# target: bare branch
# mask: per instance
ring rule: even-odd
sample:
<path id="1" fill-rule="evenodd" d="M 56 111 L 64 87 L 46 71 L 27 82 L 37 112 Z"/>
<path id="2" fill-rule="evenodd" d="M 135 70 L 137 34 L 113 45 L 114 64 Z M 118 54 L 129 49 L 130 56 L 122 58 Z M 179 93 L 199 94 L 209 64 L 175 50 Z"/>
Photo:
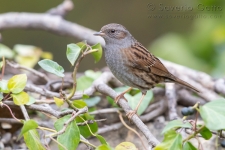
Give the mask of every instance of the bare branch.
<path id="1" fill-rule="evenodd" d="M 51 135 L 47 135 L 46 137 L 51 137 L 49 136 L 53 137 L 63 134 L 66 130 L 67 126 L 79 115 L 87 112 L 89 110 L 87 109 L 89 108 L 85 107 L 81 109 L 80 108 L 77 112 L 75 111 L 73 112 L 71 118 L 67 120 L 64 124 L 63 128 L 58 132 Z"/>
<path id="2" fill-rule="evenodd" d="M 41 77 L 42 78 L 47 82 L 49 81 L 48 77 L 44 74 L 40 72 L 33 69 L 34 68 L 30 68 L 23 66 L 22 66 L 16 63 L 13 63 L 7 60 L 7 62 L 6 60 L 7 64 L 13 68 L 18 69 L 26 70 L 32 73 L 37 76 Z"/>
<path id="3" fill-rule="evenodd" d="M 21 124 L 23 123 L 12 118 L 0 118 L 0 122 L 2 122 L 12 124 Z M 48 121 L 35 121 L 37 122 L 39 126 L 51 128 L 53 128 L 53 123 L 52 123 Z M 22 120 L 24 119 L 20 119 L 18 120 Z"/>
<path id="4" fill-rule="evenodd" d="M 150 112 L 141 116 L 140 115 L 140 119 L 144 122 L 146 122 L 153 119 L 158 116 L 162 114 L 167 110 L 166 107 L 167 109 L 167 104 L 165 99 L 161 99 L 159 102 L 152 104 L 152 108 L 156 107 L 156 109 L 154 109 Z"/>
<path id="5" fill-rule="evenodd" d="M 112 113 L 116 113 L 122 109 L 116 108 L 107 108 L 105 109 L 96 110 L 94 111 L 89 113 L 89 114 L 94 115 L 101 114 Z"/>
<path id="6" fill-rule="evenodd" d="M 176 64 L 168 61 L 162 60 L 162 61 L 165 65 L 170 71 L 170 67 L 175 72 L 176 76 L 177 76 L 185 81 L 189 83 L 195 87 L 200 90 L 200 93 L 197 94 L 206 100 L 209 101 L 210 101 L 220 97 L 217 93 L 214 92 L 215 89 L 214 88 L 215 83 L 212 78 L 208 74 L 198 71 L 191 69 L 187 67 Z"/>
<path id="7" fill-rule="evenodd" d="M 66 14 L 74 8 L 74 5 L 72 1 L 70 0 L 64 0 L 62 4 L 58 5 L 56 8 L 53 8 L 46 12 L 47 13 L 51 15 L 56 15 L 64 17 Z"/>
<path id="8" fill-rule="evenodd" d="M 19 13 L 14 12 L 10 13 L 0 14 L 0 31 L 8 29 L 16 28 L 27 29 L 36 29 L 48 31 L 59 35 L 67 36 L 75 38 L 81 40 L 87 40 L 88 43 L 93 44 L 100 43 L 104 46 L 104 41 L 101 37 L 97 37 L 92 34 L 96 32 L 95 31 L 77 24 L 65 20 L 59 16 L 54 16 L 49 14 L 33 13 Z"/>
<path id="9" fill-rule="evenodd" d="M 174 83 L 166 83 L 166 87 L 165 85 L 166 91 L 166 95 L 168 102 L 168 103 L 169 119 L 172 120 L 178 119 L 179 117 L 177 113 L 176 107 L 177 105 L 177 99 L 175 89 Z"/>
<path id="10" fill-rule="evenodd" d="M 57 111 L 53 109 L 48 105 L 47 104 L 43 105 L 39 105 L 33 104 L 25 107 L 28 108 L 28 109 L 42 112 L 49 114 L 57 118 L 59 118 L 66 115 L 70 114 L 74 111 L 73 110 L 69 110 L 61 112 Z M 13 106 L 17 106 L 11 101 L 4 101 L 4 105 L 5 104 Z"/>
<path id="11" fill-rule="evenodd" d="M 214 88 L 215 86 L 215 91 L 224 95 L 225 97 L 225 79 L 223 78 L 224 79 L 219 79 L 215 81 L 215 85 Z"/>
<path id="12" fill-rule="evenodd" d="M 32 84 L 27 84 L 25 88 L 25 91 L 34 92 L 42 95 L 48 97 L 60 97 L 60 94 L 58 93 L 49 91 L 49 90 L 38 87 Z"/>
<path id="13" fill-rule="evenodd" d="M 84 126 L 88 124 L 92 124 L 96 122 L 102 122 L 108 120 L 106 119 L 99 119 L 97 120 L 87 120 L 83 122 L 79 123 L 76 124 L 79 126 Z"/>
<path id="14" fill-rule="evenodd" d="M 182 90 L 178 90 L 177 94 L 178 93 L 179 100 L 178 103 L 183 105 L 186 106 L 192 106 L 196 104 L 196 102 L 198 102 L 202 105 L 206 103 L 207 102 L 203 99 L 199 97 L 193 95 L 188 91 L 184 89 L 180 89 Z"/>
<path id="15" fill-rule="evenodd" d="M 123 128 L 123 124 L 120 122 L 118 123 L 116 123 L 109 126 L 105 126 L 101 128 L 98 129 L 98 134 L 102 134 L 107 132 L 117 130 L 121 128 L 122 126 Z"/>
<path id="16" fill-rule="evenodd" d="M 26 121 L 28 121 L 30 118 L 25 107 L 23 106 L 25 105 L 20 105 L 20 108 Z"/>

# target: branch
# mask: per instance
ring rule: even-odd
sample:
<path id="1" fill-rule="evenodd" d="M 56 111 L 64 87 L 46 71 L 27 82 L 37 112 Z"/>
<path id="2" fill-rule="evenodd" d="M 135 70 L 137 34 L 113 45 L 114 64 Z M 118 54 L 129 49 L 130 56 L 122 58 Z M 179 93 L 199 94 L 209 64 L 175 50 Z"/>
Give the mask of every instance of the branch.
<path id="1" fill-rule="evenodd" d="M 165 60 L 161 60 L 163 63 L 168 69 L 169 70 L 174 70 L 175 73 L 173 74 L 185 81 L 189 83 L 201 91 L 198 94 L 199 96 L 208 101 L 211 101 L 220 97 L 215 91 L 215 83 L 211 76 L 203 72 L 194 70 L 187 67 L 176 64 Z M 225 86 L 225 85 L 223 86 L 224 88 Z M 218 89 L 217 90 L 218 92 Z"/>
<path id="2" fill-rule="evenodd" d="M 12 118 L 0 118 L 0 122 L 2 122 L 12 124 L 23 124 L 23 123 Z M 53 128 L 53 123 L 48 121 L 35 121 L 37 122 L 39 126 L 51 128 Z M 20 119 L 18 120 L 22 120 L 24 119 Z"/>
<path id="3" fill-rule="evenodd" d="M 72 0 L 64 0 L 62 4 L 59 5 L 55 8 L 53 8 L 46 12 L 47 14 L 60 16 L 65 17 L 66 14 L 74 8 L 74 4 L 73 4 Z"/>
<path id="4" fill-rule="evenodd" d="M 58 111 L 57 111 L 53 109 L 48 105 L 47 104 L 43 105 L 39 105 L 33 104 L 32 105 L 26 106 L 25 107 L 31 110 L 39 111 L 45 113 L 46 113 L 53 116 L 57 118 L 59 118 L 66 115 L 70 114 L 74 111 L 72 110 L 67 110 L 62 112 Z M 13 103 L 15 102 L 9 101 L 4 101 L 4 105 L 5 104 L 13 106 L 17 106 Z"/>
<path id="5" fill-rule="evenodd" d="M 23 106 L 25 105 L 20 105 L 20 108 L 26 121 L 28 121 L 30 118 L 25 107 Z"/>
<path id="6" fill-rule="evenodd" d="M 202 105 L 206 103 L 207 102 L 203 99 L 199 97 L 193 95 L 188 91 L 184 89 L 182 89 L 177 92 L 179 99 L 178 103 L 185 106 L 192 106 L 196 104 L 196 102 L 198 102 Z"/>
<path id="7" fill-rule="evenodd" d="M 7 60 L 7 62 L 6 60 L 7 64 L 13 68 L 18 69 L 26 70 L 32 73 L 37 76 L 43 78 L 47 83 L 49 81 L 48 77 L 44 74 L 40 72 L 33 69 L 34 68 L 30 68 L 23 66 L 22 66 L 16 63 L 11 62 Z"/>
<path id="8" fill-rule="evenodd" d="M 158 102 L 150 105 L 149 108 L 151 107 L 156 109 L 154 109 L 150 112 L 141 116 L 140 115 L 140 119 L 144 122 L 146 122 L 153 119 L 158 116 L 164 113 L 167 109 L 166 110 L 167 106 L 167 103 L 165 102 L 166 100 L 164 99 L 162 99 Z"/>
<path id="9" fill-rule="evenodd" d="M 56 133 L 49 135 L 45 136 L 48 137 L 53 137 L 63 134 L 66 130 L 67 126 L 79 115 L 87 112 L 89 110 L 87 109 L 89 108 L 85 107 L 81 109 L 80 108 L 77 112 L 75 111 L 73 112 L 71 118 L 67 120 L 64 124 L 63 128 L 59 131 Z"/>
<path id="10" fill-rule="evenodd" d="M 96 80 L 93 84 L 97 91 L 103 94 L 104 94 L 108 95 L 114 99 L 115 99 L 118 94 L 111 88 L 107 85 L 104 83 L 107 81 L 112 78 L 113 78 L 113 75 L 111 73 L 107 72 L 106 72 L 102 74 L 102 76 L 101 80 L 99 79 Z M 141 121 L 139 117 L 135 114 L 131 119 L 131 120 L 139 129 L 144 135 L 149 143 L 150 146 L 155 147 L 159 142 L 153 135 L 149 130 L 147 126 Z M 120 99 L 118 103 L 123 109 L 125 112 L 126 113 L 127 113 L 133 110 L 131 109 L 125 99 Z"/>
<path id="11" fill-rule="evenodd" d="M 96 37 L 93 35 L 95 31 L 77 24 L 65 20 L 60 16 L 54 16 L 49 14 L 43 13 L 26 13 L 11 12 L 11 13 L 0 14 L 0 31 L 2 31 L 8 29 L 16 28 L 27 29 L 36 29 L 43 30 L 51 32 L 55 34 L 72 37 L 79 40 L 87 40 L 88 43 L 93 44 L 100 43 L 104 46 L 104 40 L 100 37 Z"/>
<path id="12" fill-rule="evenodd" d="M 178 116 L 176 108 L 177 104 L 177 98 L 175 90 L 175 86 L 174 83 L 166 83 L 165 85 L 166 91 L 166 95 L 168 102 L 169 119 L 170 120 L 174 120 L 179 118 L 179 116 Z"/>
<path id="13" fill-rule="evenodd" d="M 100 134 L 102 134 L 110 131 L 114 131 L 119 129 L 124 126 L 123 125 L 120 121 L 119 123 L 116 123 L 109 126 L 105 126 L 101 128 L 99 128 L 97 133 Z"/>

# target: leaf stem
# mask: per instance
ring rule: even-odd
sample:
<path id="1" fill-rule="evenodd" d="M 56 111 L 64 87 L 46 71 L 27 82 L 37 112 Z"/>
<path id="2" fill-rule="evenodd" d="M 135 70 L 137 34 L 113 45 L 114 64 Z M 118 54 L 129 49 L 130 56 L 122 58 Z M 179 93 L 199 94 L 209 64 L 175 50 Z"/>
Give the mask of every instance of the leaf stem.
<path id="1" fill-rule="evenodd" d="M 66 101 L 70 107 L 77 111 L 79 110 L 72 104 L 70 100 L 73 96 L 75 94 L 77 85 L 76 76 L 78 68 L 80 64 L 80 63 L 85 56 L 93 52 L 98 51 L 96 50 L 92 50 L 92 49 L 88 44 L 86 49 L 81 55 L 78 59 L 74 68 L 74 70 L 72 74 L 73 80 L 73 87 L 71 93 L 67 96 L 69 97 L 65 98 Z"/>
<path id="2" fill-rule="evenodd" d="M 141 141 L 143 147 L 147 150 L 147 149 L 144 144 L 143 140 L 141 138 L 140 134 L 135 130 L 126 124 L 124 120 L 123 119 L 121 112 L 118 111 L 119 116 L 120 120 L 124 126 L 133 132 L 138 136 Z"/>
<path id="3" fill-rule="evenodd" d="M 10 112 L 10 113 L 14 119 L 18 121 L 19 122 L 23 123 L 23 121 L 16 118 L 13 113 L 9 106 L 1 102 L 0 105 L 2 105 L 6 107 L 7 107 Z"/>
<path id="4" fill-rule="evenodd" d="M 87 144 L 85 145 L 89 145 L 96 149 L 97 147 L 94 145 L 90 143 L 83 140 L 80 140 L 81 142 Z"/>
<path id="5" fill-rule="evenodd" d="M 81 61 L 85 56 L 83 52 L 82 54 L 78 59 L 76 64 L 74 68 L 74 70 L 72 74 L 73 80 L 73 87 L 72 91 L 68 97 L 67 98 L 67 99 L 71 99 L 73 96 L 75 94 L 77 85 L 76 76 L 79 65 Z"/>
<path id="6" fill-rule="evenodd" d="M 57 131 L 49 128 L 39 126 L 36 128 L 43 130 L 47 130 L 48 131 L 57 133 Z"/>
<path id="7" fill-rule="evenodd" d="M 0 77 L 0 82 L 2 80 L 4 76 L 5 66 L 5 57 L 3 55 L 2 60 L 3 60 L 2 73 Z"/>
<path id="8" fill-rule="evenodd" d="M 199 132 L 200 134 L 200 131 L 206 126 L 204 125 L 202 126 L 192 134 L 187 137 L 187 138 L 183 140 L 183 143 L 191 139 L 192 138 L 194 138 Z"/>

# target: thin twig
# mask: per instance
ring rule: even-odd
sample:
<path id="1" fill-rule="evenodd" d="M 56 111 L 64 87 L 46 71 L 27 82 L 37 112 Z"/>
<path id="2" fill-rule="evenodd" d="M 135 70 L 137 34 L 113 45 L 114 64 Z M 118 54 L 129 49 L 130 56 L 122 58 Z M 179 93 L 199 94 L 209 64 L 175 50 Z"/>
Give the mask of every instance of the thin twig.
<path id="1" fill-rule="evenodd" d="M 123 110 L 119 108 L 105 108 L 107 109 L 102 109 L 96 110 L 92 112 L 88 113 L 91 115 L 103 114 L 110 113 L 118 113 L 116 112 Z"/>
<path id="2" fill-rule="evenodd" d="M 102 122 L 108 120 L 106 119 L 100 119 L 96 120 L 87 120 L 84 122 L 77 123 L 78 126 L 85 126 L 87 124 L 92 124 L 96 122 Z"/>
<path id="3" fill-rule="evenodd" d="M 64 0 L 63 3 L 54 8 L 53 8 L 46 12 L 47 14 L 59 16 L 65 17 L 66 14 L 74 8 L 74 4 L 73 4 L 72 0 Z"/>
<path id="4" fill-rule="evenodd" d="M 59 131 L 56 133 L 50 135 L 46 135 L 46 137 L 51 137 L 49 136 L 53 137 L 63 134 L 66 130 L 67 126 L 79 115 L 84 113 L 88 111 L 88 109 L 89 108 L 85 107 L 81 109 L 80 108 L 78 112 L 74 111 L 72 114 L 71 118 L 67 120 L 64 124 L 63 128 Z"/>
<path id="5" fill-rule="evenodd" d="M 23 106 L 25 105 L 20 105 L 20 108 L 26 121 L 29 120 L 30 120 L 30 118 L 27 112 L 25 107 Z"/>
<path id="6" fill-rule="evenodd" d="M 0 77 L 0 81 L 4 78 L 5 66 L 5 57 L 3 55 L 2 60 L 3 64 L 2 68 L 2 72 Z"/>
<path id="7" fill-rule="evenodd" d="M 118 111 L 119 116 L 120 120 L 124 126 L 136 134 L 139 138 L 140 139 L 143 146 L 146 150 L 148 149 L 146 148 L 142 139 L 139 133 L 132 128 L 127 125 L 123 119 L 122 114 Z"/>
<path id="8" fill-rule="evenodd" d="M 9 106 L 1 102 L 0 105 L 3 106 L 7 107 L 10 112 L 10 113 L 14 119 L 18 121 L 18 122 L 22 122 L 22 121 L 16 118 L 13 113 Z"/>
<path id="9" fill-rule="evenodd" d="M 8 61 L 6 61 L 8 65 L 16 69 L 19 69 L 26 70 L 32 73 L 37 76 L 43 78 L 47 83 L 49 80 L 49 78 L 44 74 L 40 72 L 33 69 L 34 68 L 30 68 L 17 64 L 18 63 L 13 63 L 7 60 Z"/>

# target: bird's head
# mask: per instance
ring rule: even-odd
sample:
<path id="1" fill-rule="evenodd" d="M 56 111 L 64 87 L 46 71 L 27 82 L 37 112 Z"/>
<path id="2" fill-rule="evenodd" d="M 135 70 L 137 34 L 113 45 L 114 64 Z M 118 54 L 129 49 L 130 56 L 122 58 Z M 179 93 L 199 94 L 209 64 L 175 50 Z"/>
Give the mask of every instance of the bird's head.
<path id="1" fill-rule="evenodd" d="M 123 26 L 119 24 L 113 23 L 109 24 L 108 24 L 102 27 L 100 31 L 94 34 L 96 36 L 100 36 L 105 39 L 106 44 L 122 44 L 127 41 L 130 41 L 129 37 L 130 38 L 132 38 L 132 36 L 127 29 Z"/>

